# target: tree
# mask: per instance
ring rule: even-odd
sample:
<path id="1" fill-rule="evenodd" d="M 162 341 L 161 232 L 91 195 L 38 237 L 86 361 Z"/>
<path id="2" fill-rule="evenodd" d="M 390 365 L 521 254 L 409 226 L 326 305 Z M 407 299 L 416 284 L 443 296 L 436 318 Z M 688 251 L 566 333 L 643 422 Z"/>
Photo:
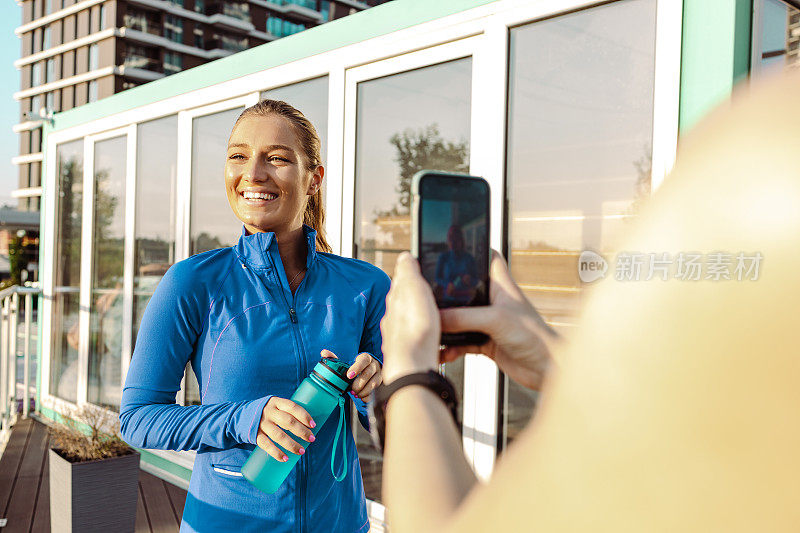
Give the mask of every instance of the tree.
<path id="1" fill-rule="evenodd" d="M 60 175 L 58 192 L 60 205 L 59 210 L 60 215 L 56 258 L 60 262 L 58 266 L 57 285 L 78 285 L 80 277 L 81 218 L 82 214 L 82 189 L 83 169 L 78 158 L 71 158 L 65 161 L 59 160 Z"/>
<path id="2" fill-rule="evenodd" d="M 120 234 L 113 234 L 122 228 L 114 228 L 114 219 L 119 202 L 119 198 L 110 190 L 111 184 L 109 171 L 105 169 L 98 169 L 95 173 L 94 218 L 94 253 L 93 276 L 95 280 L 95 288 L 113 288 L 122 282 L 124 257 L 124 236 Z"/>
<path id="3" fill-rule="evenodd" d="M 389 140 L 395 148 L 397 153 L 395 159 L 399 167 L 398 182 L 395 189 L 399 196 L 398 203 L 389 210 L 378 214 L 385 216 L 409 214 L 411 202 L 411 180 L 414 174 L 420 170 L 427 169 L 467 173 L 469 168 L 469 149 L 467 140 L 460 140 L 455 142 L 443 139 L 437 124 L 434 123 L 418 130 L 407 129 L 401 133 L 394 134 Z"/>

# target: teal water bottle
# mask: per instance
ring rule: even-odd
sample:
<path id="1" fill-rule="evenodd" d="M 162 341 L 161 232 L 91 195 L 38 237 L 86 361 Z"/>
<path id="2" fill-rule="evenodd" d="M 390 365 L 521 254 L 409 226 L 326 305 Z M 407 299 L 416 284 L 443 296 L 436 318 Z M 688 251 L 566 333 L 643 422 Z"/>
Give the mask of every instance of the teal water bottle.
<path id="1" fill-rule="evenodd" d="M 346 375 L 349 365 L 332 359 L 325 359 L 317 363 L 309 376 L 303 380 L 290 399 L 304 408 L 316 423 L 312 431 L 315 436 L 336 407 L 339 406 L 339 420 L 332 449 L 331 462 L 331 471 L 337 482 L 345 478 L 347 468 L 345 396 L 352 382 Z M 276 460 L 260 447 L 256 447 L 241 469 L 242 476 L 257 488 L 266 493 L 274 493 L 281 485 L 295 466 L 301 456 L 291 452 L 276 444 L 289 459 L 285 462 Z M 341 474 L 335 473 L 334 462 L 337 443 L 341 438 L 344 463 Z M 287 431 L 286 433 L 307 448 L 312 445 Z"/>

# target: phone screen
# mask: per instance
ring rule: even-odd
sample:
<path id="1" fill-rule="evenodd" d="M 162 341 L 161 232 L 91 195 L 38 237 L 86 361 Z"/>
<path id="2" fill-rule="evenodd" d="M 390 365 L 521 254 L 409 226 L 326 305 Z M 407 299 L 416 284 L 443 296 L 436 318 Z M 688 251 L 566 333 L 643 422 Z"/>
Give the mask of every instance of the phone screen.
<path id="1" fill-rule="evenodd" d="M 419 220 L 418 232 L 419 260 L 423 275 L 431 286 L 439 308 L 488 305 L 488 275 L 489 249 L 488 238 L 489 216 L 489 191 L 487 183 L 483 179 L 467 177 L 439 176 L 434 174 L 424 176 L 419 185 Z"/>

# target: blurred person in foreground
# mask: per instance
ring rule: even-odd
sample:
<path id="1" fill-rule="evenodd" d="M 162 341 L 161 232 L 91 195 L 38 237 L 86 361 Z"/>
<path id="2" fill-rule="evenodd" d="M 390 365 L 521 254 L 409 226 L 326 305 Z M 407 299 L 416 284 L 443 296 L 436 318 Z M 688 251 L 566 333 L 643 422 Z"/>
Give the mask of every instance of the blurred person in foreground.
<path id="1" fill-rule="evenodd" d="M 488 355 L 515 381 L 530 388 L 542 388 L 542 400 L 533 421 L 502 456 L 489 483 L 479 484 L 463 456 L 460 436 L 444 403 L 426 388 L 409 385 L 390 397 L 387 410 L 384 492 L 393 533 L 518 531 L 797 531 L 800 523 L 800 358 L 794 336 L 800 292 L 800 75 L 796 73 L 742 90 L 746 95 L 717 110 L 682 140 L 676 165 L 620 249 L 643 252 L 761 253 L 763 257 L 757 281 L 697 281 L 601 281 L 593 288 L 573 338 L 557 343 L 510 277 L 503 261 L 497 254 L 491 264 L 492 304 L 485 308 L 438 310 L 415 261 L 408 254 L 399 259 L 383 323 L 385 384 L 413 372 L 433 369 L 465 351 L 451 348 L 439 354 L 440 325 L 443 331 L 482 330 L 494 339 L 489 345 L 468 349 Z"/>

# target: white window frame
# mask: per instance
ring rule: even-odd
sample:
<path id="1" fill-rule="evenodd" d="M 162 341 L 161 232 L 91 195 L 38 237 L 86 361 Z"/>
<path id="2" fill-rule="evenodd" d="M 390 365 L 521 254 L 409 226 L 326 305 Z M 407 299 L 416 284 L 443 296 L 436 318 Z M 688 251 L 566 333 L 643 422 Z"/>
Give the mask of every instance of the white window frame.
<path id="1" fill-rule="evenodd" d="M 493 141 L 485 135 L 481 135 L 480 125 L 488 119 L 481 110 L 480 85 L 481 76 L 473 75 L 480 65 L 476 65 L 479 52 L 486 44 L 486 36 L 476 35 L 422 50 L 348 69 L 345 78 L 344 164 L 342 185 L 341 234 L 341 255 L 353 257 L 354 247 L 355 205 L 356 193 L 355 172 L 357 131 L 357 93 L 359 83 L 460 59 L 471 58 L 471 73 L 470 146 L 476 147 L 474 136 L 479 135 L 478 142 Z M 486 443 L 484 439 L 476 440 L 476 430 L 478 411 L 474 408 L 477 404 L 476 395 L 487 389 L 496 389 L 496 384 L 492 385 L 492 379 L 496 380 L 497 371 L 483 367 L 478 357 L 470 357 L 465 361 L 464 372 L 462 436 L 465 458 L 475 470 L 475 448 L 487 445 L 492 461 L 497 441 Z M 491 224 L 493 236 L 502 235 L 502 212 L 493 208 Z M 480 166 L 478 150 L 470 149 L 470 168 L 473 173 L 478 173 L 474 165 Z M 497 189 L 497 180 L 493 179 L 493 200 L 503 188 Z M 490 386 L 482 386 L 484 381 Z"/>
<path id="2" fill-rule="evenodd" d="M 126 136 L 130 130 L 130 126 L 121 128 L 85 137 L 84 142 L 84 151 L 83 202 L 81 244 L 80 293 L 79 324 L 80 328 L 77 405 L 88 403 L 88 371 L 92 297 L 93 254 L 94 248 L 94 201 L 95 189 L 94 162 L 96 143 Z M 126 153 L 126 165 L 130 155 Z M 126 137 L 126 148 L 130 144 Z M 126 175 L 126 184 L 129 177 Z"/>

